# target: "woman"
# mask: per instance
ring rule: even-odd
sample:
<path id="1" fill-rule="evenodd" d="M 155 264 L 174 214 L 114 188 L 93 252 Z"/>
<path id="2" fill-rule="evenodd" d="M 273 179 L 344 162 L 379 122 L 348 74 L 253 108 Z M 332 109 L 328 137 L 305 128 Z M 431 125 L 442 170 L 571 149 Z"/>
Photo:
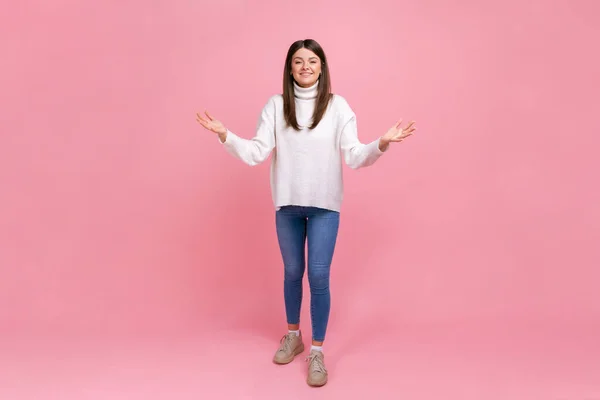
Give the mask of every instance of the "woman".
<path id="1" fill-rule="evenodd" d="M 343 192 L 342 169 L 342 154 L 346 164 L 355 169 L 372 165 L 388 148 L 391 142 L 400 142 L 415 132 L 414 121 L 402 130 L 400 121 L 379 138 L 365 145 L 358 140 L 355 114 L 343 97 L 331 93 L 330 72 L 324 51 L 315 40 L 298 40 L 290 46 L 286 57 L 283 78 L 283 94 L 273 95 L 262 109 L 255 138 L 244 139 L 236 135 L 208 113 L 197 115 L 197 120 L 204 128 L 217 134 L 226 151 L 251 166 L 264 162 L 272 152 L 270 177 L 272 197 L 276 211 L 276 230 L 284 266 L 284 299 L 289 333 L 284 335 L 272 361 L 278 364 L 287 364 L 305 350 L 299 325 L 302 296 L 302 283 L 305 267 L 305 245 L 308 244 L 308 275 L 311 297 L 312 346 L 310 350 L 307 383 L 312 386 L 322 386 L 328 381 L 322 348 L 325 337 L 330 311 L 330 294 L 329 287 L 330 269 L 337 237 Z"/>

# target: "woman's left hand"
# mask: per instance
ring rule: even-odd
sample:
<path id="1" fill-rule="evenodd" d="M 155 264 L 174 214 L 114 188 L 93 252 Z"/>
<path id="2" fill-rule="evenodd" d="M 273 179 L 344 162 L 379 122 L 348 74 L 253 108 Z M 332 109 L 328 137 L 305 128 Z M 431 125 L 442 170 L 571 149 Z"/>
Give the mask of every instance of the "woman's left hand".
<path id="1" fill-rule="evenodd" d="M 396 124 L 387 131 L 384 135 L 380 137 L 379 143 L 379 147 L 380 151 L 386 151 L 389 146 L 390 142 L 400 142 L 409 136 L 411 136 L 416 129 L 416 127 L 414 127 L 415 121 L 411 121 L 404 129 L 400 127 L 402 120 L 399 120 Z"/>
<path id="2" fill-rule="evenodd" d="M 402 120 L 399 120 L 393 127 L 389 129 L 387 133 L 382 136 L 381 140 L 386 144 L 392 142 L 401 142 L 406 138 L 412 135 L 416 128 L 414 125 L 416 121 L 411 121 L 405 128 L 401 128 Z"/>

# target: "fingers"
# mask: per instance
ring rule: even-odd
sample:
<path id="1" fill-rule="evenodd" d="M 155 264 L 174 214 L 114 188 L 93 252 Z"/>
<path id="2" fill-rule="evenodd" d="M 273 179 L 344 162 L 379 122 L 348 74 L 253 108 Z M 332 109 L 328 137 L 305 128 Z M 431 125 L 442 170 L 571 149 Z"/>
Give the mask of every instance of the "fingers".
<path id="1" fill-rule="evenodd" d="M 399 128 L 403 120 L 402 118 L 393 126 L 397 129 Z M 413 121 L 410 122 L 405 129 L 407 129 L 414 125 L 415 123 L 414 119 Z"/>
<path id="2" fill-rule="evenodd" d="M 401 137 L 405 137 L 412 134 L 416 129 L 416 127 L 414 127 L 415 121 L 411 121 L 405 128 L 401 130 Z"/>
<path id="3" fill-rule="evenodd" d="M 202 120 L 198 120 L 198 121 L 204 128 L 209 129 L 210 129 L 207 122 Z"/>
<path id="4" fill-rule="evenodd" d="M 196 120 L 206 129 L 211 130 L 209 126 L 209 121 L 205 120 L 198 112 Z"/>
<path id="5" fill-rule="evenodd" d="M 408 137 L 413 135 L 413 133 L 404 131 L 403 133 L 390 139 L 391 142 L 400 142 L 407 138 Z"/>
<path id="6" fill-rule="evenodd" d="M 204 119 L 202 115 L 199 113 L 197 113 L 196 116 L 197 121 L 201 122 L 201 121 L 205 122 L 209 122 L 208 121 Z"/>
<path id="7" fill-rule="evenodd" d="M 214 117 L 206 111 L 204 113 L 208 119 L 203 118 L 203 116 L 199 113 L 196 114 L 198 119 L 205 121 L 206 122 L 215 120 L 214 119 Z"/>

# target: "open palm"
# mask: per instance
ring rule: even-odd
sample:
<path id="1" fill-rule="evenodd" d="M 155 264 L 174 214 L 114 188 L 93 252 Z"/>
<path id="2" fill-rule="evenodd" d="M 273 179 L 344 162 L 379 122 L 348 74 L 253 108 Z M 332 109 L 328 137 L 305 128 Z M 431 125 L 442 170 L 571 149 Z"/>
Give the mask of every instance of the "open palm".
<path id="1" fill-rule="evenodd" d="M 204 117 L 199 113 L 197 113 L 197 121 L 206 129 L 220 135 L 226 134 L 227 130 L 223 124 L 219 121 L 215 119 L 206 111 L 205 112 L 206 117 Z"/>
<path id="2" fill-rule="evenodd" d="M 415 121 L 411 121 L 405 128 L 401 128 L 402 120 L 399 120 L 394 126 L 390 128 L 382 138 L 385 142 L 399 142 L 403 141 L 407 137 L 411 136 L 416 129 L 416 127 L 414 127 Z"/>

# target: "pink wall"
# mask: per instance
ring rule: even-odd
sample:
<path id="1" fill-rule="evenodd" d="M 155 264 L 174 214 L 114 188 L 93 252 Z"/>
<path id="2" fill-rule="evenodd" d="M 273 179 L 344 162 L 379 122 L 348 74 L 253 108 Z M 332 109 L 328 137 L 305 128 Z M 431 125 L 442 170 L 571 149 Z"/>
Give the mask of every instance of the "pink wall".
<path id="1" fill-rule="evenodd" d="M 260 109 L 270 94 L 278 93 L 285 52 L 293 40 L 310 37 L 321 41 L 331 62 L 334 90 L 346 97 L 358 114 L 361 139 L 370 142 L 401 117 L 418 120 L 418 135 L 395 147 L 372 168 L 346 172 L 346 193 L 340 238 L 333 269 L 333 319 L 339 327 L 371 321 L 394 324 L 492 318 L 595 322 L 600 319 L 599 271 L 600 205 L 597 152 L 600 145 L 598 78 L 599 5 L 591 1 L 499 1 L 493 2 L 455 1 L 285 2 L 276 1 L 124 2 L 65 2 L 13 2 L 4 6 L 0 26 L 0 108 L 0 329 L 6 334 L 175 332 L 195 328 L 210 330 L 255 322 L 272 329 L 283 326 L 281 270 L 268 183 L 268 162 L 253 169 L 232 158 L 195 122 L 194 113 L 207 108 L 239 135 L 251 137 Z"/>

